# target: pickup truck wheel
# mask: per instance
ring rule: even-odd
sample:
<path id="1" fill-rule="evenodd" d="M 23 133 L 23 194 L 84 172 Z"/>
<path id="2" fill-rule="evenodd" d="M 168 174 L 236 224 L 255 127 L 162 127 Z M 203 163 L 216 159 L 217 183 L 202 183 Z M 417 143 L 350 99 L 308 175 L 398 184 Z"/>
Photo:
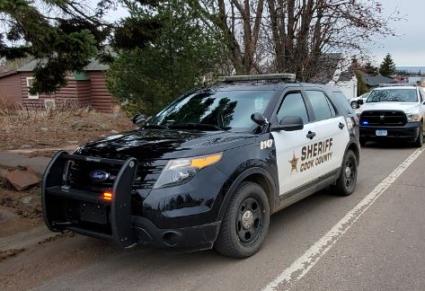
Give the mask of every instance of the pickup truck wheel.
<path id="1" fill-rule="evenodd" d="M 418 137 L 414 143 L 415 147 L 421 148 L 423 145 L 424 139 L 423 135 L 424 137 L 424 134 L 422 130 L 419 135 L 418 136 Z M 424 126 L 421 126 L 421 130 L 423 127 Z"/>
<path id="2" fill-rule="evenodd" d="M 243 258 L 248 257 L 256 253 L 260 248 L 265 238 L 268 231 L 270 219 L 270 208 L 267 196 L 263 188 L 258 184 L 250 182 L 243 182 L 231 200 L 221 226 L 220 232 L 214 246 L 216 251 L 223 255 L 236 258 Z"/>
<path id="3" fill-rule="evenodd" d="M 344 157 L 343 164 L 340 175 L 336 183 L 332 188 L 334 194 L 341 196 L 347 196 L 351 195 L 354 191 L 356 187 L 357 181 L 357 158 L 353 151 L 348 150 Z"/>

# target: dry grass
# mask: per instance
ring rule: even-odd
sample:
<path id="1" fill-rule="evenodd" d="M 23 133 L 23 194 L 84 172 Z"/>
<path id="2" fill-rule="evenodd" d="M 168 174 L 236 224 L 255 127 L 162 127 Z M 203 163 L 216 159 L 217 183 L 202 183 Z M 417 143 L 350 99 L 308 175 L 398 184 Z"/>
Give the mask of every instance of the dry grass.
<path id="1" fill-rule="evenodd" d="M 0 150 L 9 149 L 23 149 L 28 148 L 35 149 L 66 146 L 84 143 L 90 140 L 113 133 L 126 130 L 133 128 L 131 121 L 126 117 L 124 113 L 110 114 L 99 113 L 88 108 L 79 108 L 70 104 L 65 104 L 54 109 L 44 110 L 27 108 L 20 106 L 8 106 L 5 104 L 0 104 Z"/>

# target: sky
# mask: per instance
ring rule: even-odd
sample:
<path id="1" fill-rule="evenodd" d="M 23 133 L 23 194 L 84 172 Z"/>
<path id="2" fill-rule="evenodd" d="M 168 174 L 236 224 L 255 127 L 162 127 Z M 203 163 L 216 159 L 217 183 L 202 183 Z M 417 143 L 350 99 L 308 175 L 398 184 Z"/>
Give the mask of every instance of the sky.
<path id="1" fill-rule="evenodd" d="M 390 24 L 397 36 L 384 38 L 380 37 L 375 37 L 369 47 L 367 53 L 375 65 L 379 65 L 387 53 L 391 54 L 397 66 L 425 66 L 425 0 L 374 0 L 382 3 L 384 16 L 392 16 L 397 11 L 399 12 L 398 17 L 402 18 L 402 20 Z M 119 9 L 110 13 L 107 17 L 113 21 L 127 14 L 124 9 Z"/>
<path id="2" fill-rule="evenodd" d="M 370 47 L 369 51 L 376 64 L 380 63 L 387 53 L 391 54 L 397 66 L 425 66 L 425 0 L 378 0 L 383 4 L 384 14 L 388 16 L 392 14 L 395 10 L 399 11 L 402 20 L 391 25 L 397 36 L 383 39 L 376 39 L 376 42 Z"/>

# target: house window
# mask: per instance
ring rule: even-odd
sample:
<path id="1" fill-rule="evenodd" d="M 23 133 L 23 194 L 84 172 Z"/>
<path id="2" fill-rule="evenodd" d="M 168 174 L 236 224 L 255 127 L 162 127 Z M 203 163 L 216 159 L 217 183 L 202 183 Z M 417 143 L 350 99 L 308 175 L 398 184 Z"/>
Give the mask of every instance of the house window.
<path id="1" fill-rule="evenodd" d="M 28 99 L 38 99 L 39 97 L 39 95 L 37 94 L 32 95 L 29 90 L 31 89 L 29 88 L 32 88 L 34 80 L 34 77 L 27 77 L 26 79 L 26 83 L 28 91 Z"/>

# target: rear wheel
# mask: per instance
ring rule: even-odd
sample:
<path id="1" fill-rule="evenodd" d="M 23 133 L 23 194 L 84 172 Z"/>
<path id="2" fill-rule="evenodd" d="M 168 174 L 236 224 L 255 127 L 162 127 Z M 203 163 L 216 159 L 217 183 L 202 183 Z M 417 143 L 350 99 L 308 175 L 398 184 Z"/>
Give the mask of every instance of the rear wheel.
<path id="1" fill-rule="evenodd" d="M 262 245 L 268 231 L 270 219 L 270 208 L 267 196 L 263 188 L 256 183 L 248 182 L 243 182 L 231 200 L 221 226 L 220 232 L 214 247 L 216 251 L 223 255 L 238 258 L 248 257 L 256 253 Z"/>
<path id="2" fill-rule="evenodd" d="M 347 196 L 351 195 L 354 191 L 356 187 L 357 181 L 357 158 L 353 151 L 348 150 L 344 157 L 343 164 L 340 175 L 333 189 L 334 194 L 342 196 Z"/>

